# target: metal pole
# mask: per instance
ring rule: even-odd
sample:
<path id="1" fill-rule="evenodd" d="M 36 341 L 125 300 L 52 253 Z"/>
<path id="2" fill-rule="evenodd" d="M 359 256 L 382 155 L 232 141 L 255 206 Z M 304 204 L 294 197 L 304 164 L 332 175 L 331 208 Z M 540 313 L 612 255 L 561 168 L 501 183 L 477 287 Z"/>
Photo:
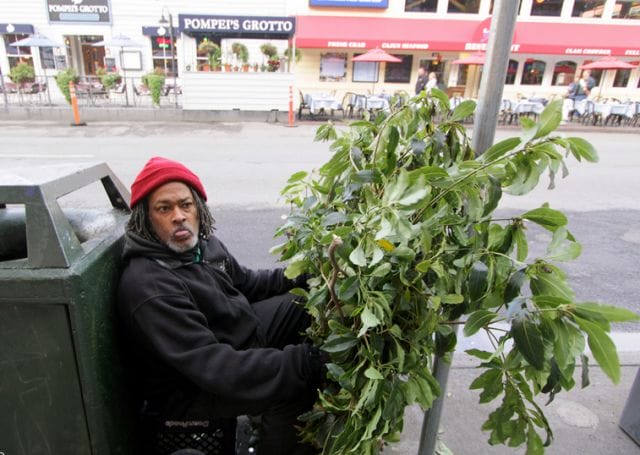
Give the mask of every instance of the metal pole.
<path id="1" fill-rule="evenodd" d="M 178 108 L 177 89 L 177 75 L 175 47 L 174 38 L 172 13 L 168 11 L 169 27 L 171 46 L 172 65 L 173 81 L 174 103 L 174 107 L 177 109 Z"/>
<path id="2" fill-rule="evenodd" d="M 5 111 L 9 111 L 8 102 L 8 96 L 7 96 L 3 73 L 0 68 L 0 82 L 4 100 L 4 107 Z"/>
<path id="3" fill-rule="evenodd" d="M 498 114 L 501 106 L 505 79 L 508 67 L 508 63 L 518 11 L 519 2 L 511 0 L 497 0 L 494 5 L 494 12 L 490 28 L 486 60 L 481 81 L 472 139 L 472 145 L 477 157 L 483 153 L 491 146 L 494 140 Z"/>
<path id="4" fill-rule="evenodd" d="M 486 61 L 481 81 L 472 139 L 472 145 L 477 156 L 485 152 L 491 145 L 494 139 L 497 122 L 497 117 L 501 103 L 508 62 L 518 10 L 519 2 L 511 0 L 496 0 L 491 24 Z M 437 356 L 434 361 L 434 376 L 441 386 L 441 395 L 434 402 L 430 410 L 425 413 L 420 440 L 418 455 L 433 455 L 435 452 L 438 430 L 449 373 L 450 364 Z"/>

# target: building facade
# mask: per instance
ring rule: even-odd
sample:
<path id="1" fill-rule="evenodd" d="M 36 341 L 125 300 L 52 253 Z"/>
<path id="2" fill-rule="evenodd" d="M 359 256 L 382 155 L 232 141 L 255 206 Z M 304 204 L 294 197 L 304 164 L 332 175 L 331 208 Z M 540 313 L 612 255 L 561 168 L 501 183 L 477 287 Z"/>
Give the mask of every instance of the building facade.
<path id="1" fill-rule="evenodd" d="M 260 109 L 277 99 L 277 108 L 286 108 L 289 84 L 305 92 L 329 92 L 339 98 L 346 92 L 413 92 L 419 66 L 434 72 L 450 92 L 474 97 L 483 65 L 453 64 L 455 60 L 486 50 L 494 0 L 239 0 L 226 2 L 165 0 L 0 0 L 0 32 L 5 46 L 0 46 L 0 68 L 5 76 L 21 61 L 33 65 L 37 76 L 52 76 L 70 65 L 83 77 L 92 77 L 104 71 L 123 72 L 136 85 L 143 75 L 155 69 L 175 78 L 185 92 L 185 108 L 245 108 Z M 563 95 L 583 64 L 606 55 L 637 64 L 640 60 L 640 1 L 616 0 L 521 0 L 503 97 Z M 640 68 L 626 70 L 592 72 L 602 96 L 640 100 Z M 378 46 L 402 60 L 398 63 L 353 62 L 352 58 Z M 10 46 L 16 41 L 39 33 L 51 40 L 54 46 Z M 219 48 L 220 75 L 215 73 L 202 42 L 214 42 Z M 271 58 L 262 51 L 265 43 L 273 46 L 278 57 Z M 247 51 L 242 55 L 233 52 L 239 42 Z M 264 104 L 254 100 L 271 96 Z M 215 96 L 205 97 L 216 86 Z M 244 99 L 236 95 L 249 90 Z M 272 88 L 267 91 L 259 87 L 264 84 Z M 123 44 L 122 35 L 130 40 Z"/>

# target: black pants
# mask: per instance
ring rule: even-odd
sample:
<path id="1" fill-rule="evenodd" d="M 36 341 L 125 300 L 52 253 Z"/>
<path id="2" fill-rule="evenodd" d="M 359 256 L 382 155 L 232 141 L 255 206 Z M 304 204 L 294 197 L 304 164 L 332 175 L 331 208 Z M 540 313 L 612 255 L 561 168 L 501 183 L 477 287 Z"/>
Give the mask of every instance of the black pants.
<path id="1" fill-rule="evenodd" d="M 195 401 L 184 417 L 196 418 L 204 413 L 221 413 L 220 417 L 239 415 L 261 416 L 261 424 L 260 441 L 258 445 L 258 455 L 304 455 L 314 453 L 310 447 L 299 444 L 295 426 L 299 424 L 296 417 L 311 408 L 316 396 L 315 390 L 310 388 L 307 394 L 303 394 L 295 401 L 278 403 L 264 411 L 264 403 L 253 404 L 226 402 L 223 397 L 212 397 L 203 393 Z M 264 341 L 264 347 L 281 349 L 288 345 L 299 344 L 304 341 L 303 331 L 310 325 L 310 318 L 302 306 L 294 302 L 295 297 L 291 294 L 283 294 L 253 304 L 254 311 L 259 316 L 261 337 Z"/>

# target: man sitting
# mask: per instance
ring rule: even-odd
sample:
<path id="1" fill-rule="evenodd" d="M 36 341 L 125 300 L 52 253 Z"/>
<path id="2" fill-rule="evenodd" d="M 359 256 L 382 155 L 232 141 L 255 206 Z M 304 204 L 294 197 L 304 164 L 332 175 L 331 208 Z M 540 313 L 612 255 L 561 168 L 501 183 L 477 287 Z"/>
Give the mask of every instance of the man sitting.
<path id="1" fill-rule="evenodd" d="M 148 161 L 131 186 L 131 217 L 126 228 L 124 255 L 126 264 L 119 287 L 118 307 L 136 367 L 134 374 L 139 384 L 142 401 L 142 418 L 153 420 L 201 420 L 261 414 L 264 431 L 260 439 L 259 452 L 265 454 L 307 454 L 311 449 L 298 442 L 294 426 L 298 415 L 312 407 L 323 372 L 322 357 L 317 349 L 305 343 L 301 335 L 309 323 L 309 316 L 287 291 L 305 283 L 291 281 L 284 276 L 283 269 L 253 271 L 241 266 L 213 233 L 214 220 L 205 203 L 206 193 L 201 181 L 194 173 L 178 162 L 156 157 Z"/>

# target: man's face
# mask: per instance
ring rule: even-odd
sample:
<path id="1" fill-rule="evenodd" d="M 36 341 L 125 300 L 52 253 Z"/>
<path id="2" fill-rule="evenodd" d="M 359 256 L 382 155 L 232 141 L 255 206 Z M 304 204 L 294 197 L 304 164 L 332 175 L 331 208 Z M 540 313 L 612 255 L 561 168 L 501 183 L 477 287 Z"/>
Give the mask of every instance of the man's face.
<path id="1" fill-rule="evenodd" d="M 149 215 L 152 227 L 159 240 L 173 251 L 180 253 L 192 249 L 198 243 L 199 225 L 199 218 L 192 192 L 186 184 L 179 182 L 169 182 L 159 187 L 149 195 L 148 203 Z"/>

